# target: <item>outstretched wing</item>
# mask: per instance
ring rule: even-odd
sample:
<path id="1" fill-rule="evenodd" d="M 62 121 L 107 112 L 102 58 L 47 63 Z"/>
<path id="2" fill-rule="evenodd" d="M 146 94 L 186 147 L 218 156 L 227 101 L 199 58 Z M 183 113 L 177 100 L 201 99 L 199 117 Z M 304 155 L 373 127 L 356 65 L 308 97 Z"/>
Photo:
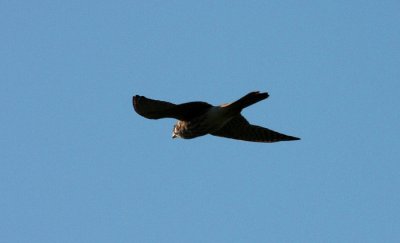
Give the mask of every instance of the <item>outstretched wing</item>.
<path id="1" fill-rule="evenodd" d="M 132 102 L 133 102 L 133 106 L 136 112 L 140 115 L 147 118 L 152 119 L 157 119 L 169 117 L 173 117 L 171 113 L 171 112 L 176 106 L 175 104 L 163 101 L 149 99 L 143 96 L 136 95 L 135 97 L 134 95 Z"/>
<path id="2" fill-rule="evenodd" d="M 212 106 L 205 102 L 192 102 L 181 104 L 174 104 L 169 102 L 157 100 L 150 99 L 143 96 L 135 95 L 137 96 L 133 96 L 133 106 L 136 112 L 140 115 L 149 119 L 174 118 L 180 120 L 189 120 L 197 116 L 202 114 L 208 110 Z"/>
<path id="3" fill-rule="evenodd" d="M 266 128 L 250 124 L 242 115 L 238 115 L 230 121 L 223 127 L 215 132 L 211 133 L 212 135 L 217 136 L 235 139 L 248 141 L 255 142 L 265 142 L 267 143 L 283 141 L 299 140 L 300 138 L 295 137 L 282 134 Z"/>

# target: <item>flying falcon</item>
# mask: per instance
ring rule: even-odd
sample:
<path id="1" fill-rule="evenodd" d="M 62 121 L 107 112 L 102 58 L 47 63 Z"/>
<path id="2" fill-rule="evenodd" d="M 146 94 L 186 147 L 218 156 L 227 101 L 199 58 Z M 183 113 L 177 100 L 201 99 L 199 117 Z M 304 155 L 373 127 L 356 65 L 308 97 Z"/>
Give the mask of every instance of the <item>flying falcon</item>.
<path id="1" fill-rule="evenodd" d="M 217 136 L 254 142 L 267 142 L 265 143 L 284 141 L 299 140 L 299 138 L 282 134 L 260 126 L 250 124 L 240 113 L 245 108 L 269 97 L 267 92 L 261 93 L 258 91 L 249 93 L 238 100 L 232 103 L 214 106 L 205 102 L 198 101 L 179 104 L 174 104 L 169 102 L 150 99 L 139 95 L 133 96 L 133 106 L 135 111 L 140 115 L 149 119 L 174 118 L 178 120 L 173 129 L 172 138 L 180 138 L 189 139 L 209 134 Z"/>

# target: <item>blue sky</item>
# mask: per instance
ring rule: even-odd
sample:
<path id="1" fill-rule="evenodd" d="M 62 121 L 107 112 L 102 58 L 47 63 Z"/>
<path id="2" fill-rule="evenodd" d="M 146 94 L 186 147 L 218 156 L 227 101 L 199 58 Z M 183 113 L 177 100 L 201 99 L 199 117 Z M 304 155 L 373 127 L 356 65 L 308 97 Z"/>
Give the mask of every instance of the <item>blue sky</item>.
<path id="1" fill-rule="evenodd" d="M 1 69 L 0 96 L 1 107 L 0 220 L 0 238 L 3 242 L 398 242 L 400 238 L 399 92 L 400 88 L 400 5 L 398 1 L 378 1 L 1 1 L 0 6 L 0 65 Z M 148 120 L 135 114 L 131 105 L 131 95 L 139 94 L 176 103 L 197 100 L 218 104 L 232 101 L 253 90 L 268 91 L 270 98 L 245 110 L 244 114 L 251 122 L 288 134 L 301 137 L 301 141 L 270 144 L 258 144 L 206 136 L 192 140 L 171 140 L 173 120 Z"/>

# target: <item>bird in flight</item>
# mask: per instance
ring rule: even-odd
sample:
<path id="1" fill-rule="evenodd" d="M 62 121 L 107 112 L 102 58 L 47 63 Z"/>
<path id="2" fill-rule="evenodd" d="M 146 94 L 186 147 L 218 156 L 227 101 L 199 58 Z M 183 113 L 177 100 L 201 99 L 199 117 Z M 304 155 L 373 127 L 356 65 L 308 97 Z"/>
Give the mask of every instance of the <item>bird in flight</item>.
<path id="1" fill-rule="evenodd" d="M 174 118 L 178 120 L 173 128 L 172 138 L 177 138 L 190 139 L 209 134 L 216 136 L 240 140 L 255 142 L 263 142 L 267 143 L 285 141 L 299 140 L 300 138 L 283 134 L 260 126 L 250 124 L 242 115 L 241 111 L 245 108 L 269 97 L 269 93 L 256 91 L 257 92 L 251 92 L 234 102 L 217 106 L 214 106 L 208 103 L 199 101 L 179 104 L 174 104 L 169 102 L 151 99 L 138 95 L 133 96 L 132 100 L 134 109 L 139 115 L 149 119 Z"/>

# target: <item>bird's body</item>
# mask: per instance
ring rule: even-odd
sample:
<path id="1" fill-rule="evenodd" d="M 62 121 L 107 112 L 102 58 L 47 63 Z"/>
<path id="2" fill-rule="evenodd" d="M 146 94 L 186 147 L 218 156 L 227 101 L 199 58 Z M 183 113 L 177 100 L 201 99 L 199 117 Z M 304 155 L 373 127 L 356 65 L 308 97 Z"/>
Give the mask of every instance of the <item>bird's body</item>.
<path id="1" fill-rule="evenodd" d="M 206 112 L 193 119 L 188 121 L 178 120 L 173 130 L 173 138 L 178 137 L 188 139 L 193 138 L 211 133 L 216 131 L 223 127 L 227 122 L 233 118 L 230 116 L 226 115 L 226 109 L 222 107 L 213 106 Z"/>
<path id="2" fill-rule="evenodd" d="M 180 137 L 180 138 L 189 139 L 209 134 L 217 136 L 256 142 L 276 142 L 281 141 L 300 140 L 298 138 L 282 134 L 256 125 L 252 125 L 241 115 L 241 111 L 245 108 L 262 100 L 268 97 L 268 93 L 252 92 L 235 101 L 235 102 L 218 106 L 213 106 L 205 102 L 191 102 L 176 105 L 168 102 L 149 99 L 143 96 L 133 96 L 133 105 L 135 110 L 138 114 L 150 119 L 170 118 L 174 118 L 178 120 L 173 129 L 173 138 Z"/>

